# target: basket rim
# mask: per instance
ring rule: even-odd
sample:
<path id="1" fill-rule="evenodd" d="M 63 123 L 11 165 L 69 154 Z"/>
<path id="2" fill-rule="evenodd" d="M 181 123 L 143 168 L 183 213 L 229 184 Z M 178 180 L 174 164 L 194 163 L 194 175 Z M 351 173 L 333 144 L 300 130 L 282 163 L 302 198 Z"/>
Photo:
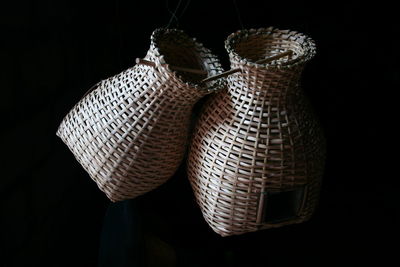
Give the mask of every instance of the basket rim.
<path id="1" fill-rule="evenodd" d="M 225 48 L 229 55 L 231 62 L 234 61 L 239 64 L 246 65 L 251 67 L 271 69 L 290 69 L 296 66 L 303 65 L 314 57 L 316 53 L 316 45 L 313 39 L 307 35 L 296 31 L 288 30 L 282 30 L 278 28 L 274 27 L 266 27 L 268 28 L 249 29 L 239 30 L 231 34 L 226 38 L 225 43 Z M 286 62 L 283 64 L 277 61 L 273 61 L 268 63 L 261 64 L 244 57 L 238 54 L 235 47 L 235 44 L 246 38 L 250 36 L 261 35 L 270 35 L 272 34 L 286 34 L 289 41 L 299 44 L 302 48 L 304 52 L 302 54 L 295 58 Z"/>
<path id="2" fill-rule="evenodd" d="M 151 35 L 151 42 L 150 49 L 152 49 L 157 60 L 156 64 L 160 66 L 157 67 L 166 69 L 172 75 L 174 79 L 185 85 L 196 89 L 200 91 L 204 91 L 211 92 L 218 91 L 226 86 L 226 79 L 220 79 L 213 81 L 208 82 L 204 84 L 189 81 L 185 81 L 179 76 L 175 70 L 171 69 L 167 62 L 165 60 L 165 56 L 161 53 L 159 45 L 158 45 L 161 37 L 167 34 L 174 34 L 189 43 L 193 43 L 193 46 L 201 58 L 209 57 L 215 60 L 214 67 L 205 70 L 209 73 L 208 74 L 207 78 L 216 74 L 210 74 L 210 71 L 214 70 L 218 74 L 225 72 L 221 64 L 219 57 L 206 47 L 200 42 L 195 38 L 193 38 L 186 34 L 183 30 L 172 28 L 156 28 Z M 166 63 L 166 65 L 161 65 Z"/>

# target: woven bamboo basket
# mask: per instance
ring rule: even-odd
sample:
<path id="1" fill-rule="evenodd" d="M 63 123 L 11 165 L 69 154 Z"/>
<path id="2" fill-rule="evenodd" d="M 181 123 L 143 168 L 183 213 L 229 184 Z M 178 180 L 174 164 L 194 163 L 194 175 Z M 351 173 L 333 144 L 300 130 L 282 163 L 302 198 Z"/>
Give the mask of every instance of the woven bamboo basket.
<path id="1" fill-rule="evenodd" d="M 57 134 L 69 148 L 79 162 L 110 200 L 114 202 L 137 197 L 157 187 L 165 182 L 173 175 L 183 158 L 187 142 L 188 130 L 192 108 L 195 102 L 205 95 L 224 86 L 223 81 L 200 82 L 206 77 L 216 75 L 223 71 L 217 57 L 202 45 L 179 30 L 169 29 L 157 29 L 152 34 L 150 47 L 144 59 L 137 59 L 136 65 L 95 85 L 72 109 L 61 122 Z"/>
<path id="2" fill-rule="evenodd" d="M 228 72 L 228 89 L 219 92 L 209 98 L 197 123 L 190 147 L 188 162 L 188 175 L 198 204 L 206 221 L 215 232 L 223 236 L 235 235 L 307 221 L 313 213 L 318 200 L 324 165 L 325 143 L 320 127 L 299 85 L 300 78 L 304 65 L 315 55 L 315 44 L 309 37 L 297 32 L 272 28 L 238 31 L 227 38 L 225 45 L 230 58 L 232 70 Z"/>

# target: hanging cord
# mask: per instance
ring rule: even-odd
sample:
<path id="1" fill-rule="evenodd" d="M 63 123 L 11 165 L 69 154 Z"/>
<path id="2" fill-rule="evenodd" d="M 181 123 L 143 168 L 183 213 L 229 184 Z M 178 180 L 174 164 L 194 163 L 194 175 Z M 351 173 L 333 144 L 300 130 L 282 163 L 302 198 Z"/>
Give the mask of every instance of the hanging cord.
<path id="1" fill-rule="evenodd" d="M 171 17 L 166 27 L 167 28 L 169 28 L 173 20 L 175 19 L 176 22 L 178 22 L 178 17 L 177 19 L 176 14 L 182 1 L 183 0 L 179 0 L 179 1 L 174 11 L 172 12 L 169 8 L 169 2 L 170 1 L 166 0 L 166 6 L 167 10 L 171 15 Z"/>
<path id="2" fill-rule="evenodd" d="M 236 0 L 233 0 L 233 2 L 235 9 L 238 19 L 241 29 L 244 30 L 244 28 L 240 13 L 240 11 L 236 2 Z"/>
<path id="3" fill-rule="evenodd" d="M 115 3 L 115 22 L 117 30 L 118 38 L 118 60 L 119 68 L 122 68 L 123 65 L 122 60 L 123 40 L 123 36 L 120 25 L 120 5 L 119 0 L 116 0 Z"/>
<path id="4" fill-rule="evenodd" d="M 191 1 L 192 0 L 188 0 L 179 17 L 179 18 L 183 17 L 183 16 L 187 9 Z"/>
<path id="5" fill-rule="evenodd" d="M 166 6 L 167 10 L 171 15 L 171 17 L 166 27 L 167 28 L 169 28 L 174 20 L 175 20 L 176 25 L 178 28 L 179 24 L 179 18 L 181 18 L 186 11 L 191 1 L 192 0 L 188 0 L 183 8 L 183 10 L 181 11 L 179 16 L 177 16 L 177 12 L 178 12 L 180 5 L 181 7 L 182 0 L 179 0 L 179 1 L 174 11 L 172 12 L 169 8 L 169 2 L 170 1 L 166 0 Z"/>

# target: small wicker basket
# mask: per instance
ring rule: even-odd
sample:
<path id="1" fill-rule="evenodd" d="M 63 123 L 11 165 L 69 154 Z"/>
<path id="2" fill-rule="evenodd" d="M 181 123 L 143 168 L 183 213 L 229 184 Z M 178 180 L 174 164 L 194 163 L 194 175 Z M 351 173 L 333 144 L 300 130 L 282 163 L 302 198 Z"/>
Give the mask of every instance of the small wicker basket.
<path id="1" fill-rule="evenodd" d="M 310 218 L 317 204 L 324 163 L 325 148 L 323 135 L 316 119 L 299 86 L 299 81 L 304 65 L 315 55 L 315 46 L 313 41 L 301 33 L 273 28 L 238 31 L 227 38 L 225 45 L 231 61 L 232 73 L 228 78 L 228 90 L 219 92 L 213 96 L 205 103 L 203 111 L 197 123 L 191 144 L 188 161 L 188 175 L 196 198 L 205 219 L 214 231 L 223 236 L 235 235 L 304 221 Z M 289 57 L 279 57 L 279 54 L 290 55 Z"/>
<path id="2" fill-rule="evenodd" d="M 224 81 L 213 81 L 201 83 L 204 78 L 215 75 L 223 71 L 218 59 L 210 51 L 181 31 L 172 29 L 156 29 L 151 36 L 151 45 L 145 58 L 137 60 L 138 64 L 116 75 L 98 83 L 77 103 L 62 121 L 58 129 L 57 134 L 69 148 L 79 162 L 110 200 L 114 202 L 137 197 L 161 185 L 173 175 L 184 156 L 192 107 L 196 101 L 205 95 L 225 86 Z"/>

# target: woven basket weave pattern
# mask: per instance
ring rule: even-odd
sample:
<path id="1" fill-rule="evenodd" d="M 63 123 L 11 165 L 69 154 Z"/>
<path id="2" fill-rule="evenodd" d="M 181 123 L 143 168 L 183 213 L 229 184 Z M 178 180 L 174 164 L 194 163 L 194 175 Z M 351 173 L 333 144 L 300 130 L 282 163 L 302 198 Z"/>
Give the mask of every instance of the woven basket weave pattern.
<path id="1" fill-rule="evenodd" d="M 268 28 L 258 30 L 240 31 L 228 37 L 226 47 L 230 56 L 232 70 L 239 67 L 242 71 L 228 77 L 228 90 L 218 93 L 205 104 L 203 112 L 197 123 L 189 154 L 188 165 L 189 178 L 198 203 L 206 220 L 213 230 L 223 236 L 234 235 L 303 221 L 309 218 L 316 206 L 323 167 L 323 138 L 312 112 L 298 85 L 303 65 L 315 54 L 315 47 L 311 40 L 299 33 Z M 306 185 L 305 199 L 295 219 L 274 224 L 263 222 L 263 199 L 265 192 L 289 190 Z M 293 51 L 293 56 L 289 59 L 280 59 L 264 65 L 254 63 L 255 61 L 281 53 L 289 49 Z"/>
<path id="2" fill-rule="evenodd" d="M 196 80 L 202 79 L 196 75 L 172 71 L 167 64 L 206 70 L 210 76 L 222 72 L 218 59 L 199 43 L 177 30 L 156 30 L 151 37 L 151 46 L 145 58 L 155 63 L 155 68 L 145 65 L 137 65 L 99 83 L 86 95 L 80 100 L 64 119 L 59 127 L 57 134 L 68 146 L 76 158 L 110 200 L 117 201 L 134 198 L 147 192 L 162 184 L 171 177 L 182 160 L 186 144 L 191 110 L 193 105 L 199 98 L 221 86 L 221 81 L 207 84 L 204 88 L 197 85 Z"/>

